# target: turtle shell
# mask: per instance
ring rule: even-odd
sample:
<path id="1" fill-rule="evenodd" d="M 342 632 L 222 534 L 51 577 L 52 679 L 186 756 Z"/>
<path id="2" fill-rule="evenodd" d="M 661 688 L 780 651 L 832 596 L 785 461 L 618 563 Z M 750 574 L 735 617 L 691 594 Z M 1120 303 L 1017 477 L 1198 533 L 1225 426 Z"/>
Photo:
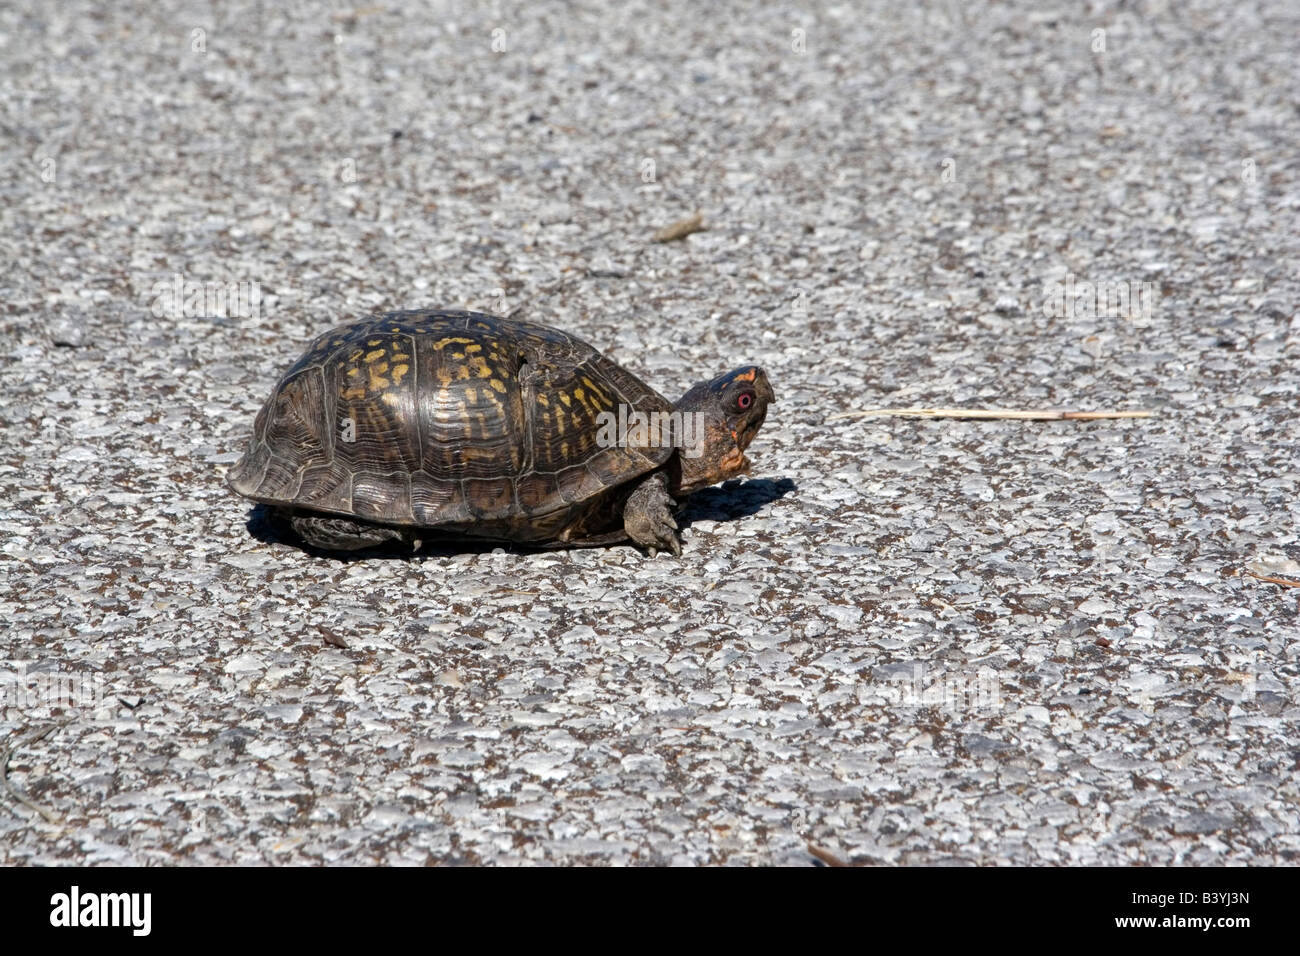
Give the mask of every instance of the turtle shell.
<path id="1" fill-rule="evenodd" d="M 583 503 L 662 465 L 672 453 L 672 447 L 621 447 L 598 441 L 602 412 L 617 414 L 619 405 L 645 413 L 672 411 L 672 403 L 589 345 L 555 328 L 473 312 L 412 310 L 390 313 L 333 329 L 319 337 L 281 379 L 257 417 L 249 450 L 229 473 L 228 484 L 241 495 L 272 505 L 352 517 L 383 524 L 464 530 L 484 523 L 506 529 L 509 538 L 542 539 L 556 533 Z"/>

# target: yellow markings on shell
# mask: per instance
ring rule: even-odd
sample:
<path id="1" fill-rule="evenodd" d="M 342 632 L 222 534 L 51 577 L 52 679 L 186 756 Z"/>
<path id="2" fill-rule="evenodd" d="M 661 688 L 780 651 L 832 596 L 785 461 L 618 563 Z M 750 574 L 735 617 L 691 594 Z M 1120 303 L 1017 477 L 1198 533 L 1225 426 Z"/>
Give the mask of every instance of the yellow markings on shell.
<path id="1" fill-rule="evenodd" d="M 557 394 L 563 404 L 568 408 L 571 404 L 571 399 L 570 395 L 566 392 L 561 391 Z"/>
<path id="2" fill-rule="evenodd" d="M 377 349 L 365 354 L 365 362 L 373 362 L 381 358 L 386 354 L 384 349 Z"/>
<path id="3" fill-rule="evenodd" d="M 437 370 L 437 375 L 440 386 L 444 389 L 452 383 L 452 375 L 450 369 L 440 366 Z"/>
<path id="4" fill-rule="evenodd" d="M 467 345 L 465 351 L 467 353 L 473 352 L 477 352 L 482 350 L 482 345 L 479 343 L 472 343 L 474 344 Z"/>
<path id="5" fill-rule="evenodd" d="M 462 344 L 467 345 L 473 343 L 473 340 L 465 337 L 448 337 L 435 342 L 432 347 L 436 350 L 441 350 L 449 345 L 456 344 Z"/>
<path id="6" fill-rule="evenodd" d="M 492 388 L 496 391 L 503 394 L 507 391 L 507 387 L 502 380 L 493 378 L 489 383 Z"/>
<path id="7" fill-rule="evenodd" d="M 348 400 L 360 399 L 365 397 L 367 392 L 367 385 L 362 381 L 363 371 L 362 367 L 355 364 L 348 368 L 346 374 L 347 378 L 345 390 L 341 393 L 343 399 Z M 352 356 L 354 361 L 361 356 L 359 351 Z"/>
<path id="8" fill-rule="evenodd" d="M 591 396 L 592 402 L 590 406 L 593 411 L 598 411 L 602 408 L 609 407 L 611 403 L 606 393 L 588 377 L 584 376 L 582 380 L 587 387 Z"/>
<path id="9" fill-rule="evenodd" d="M 549 400 L 547 396 L 543 393 L 538 393 L 536 396 L 536 400 L 541 406 L 545 407 L 549 406 Z"/>
<path id="10" fill-rule="evenodd" d="M 478 400 L 477 391 L 474 387 L 467 387 L 464 392 L 466 401 L 470 403 L 477 403 Z"/>
<path id="11" fill-rule="evenodd" d="M 406 364 L 397 364 L 392 371 L 394 385 L 398 385 L 401 383 L 402 379 L 409 371 L 409 366 Z"/>
<path id="12" fill-rule="evenodd" d="M 464 360 L 466 356 L 464 352 L 453 352 L 451 354 L 453 359 L 459 361 Z"/>
<path id="13" fill-rule="evenodd" d="M 367 345 L 372 347 L 381 345 L 383 340 L 377 339 L 367 340 Z"/>
<path id="14" fill-rule="evenodd" d="M 578 387 L 573 388 L 573 395 L 581 403 L 584 408 L 594 415 L 598 415 L 603 407 L 608 407 L 608 402 L 603 392 L 588 379 L 584 377 L 583 381 L 588 388 Z"/>
<path id="15" fill-rule="evenodd" d="M 449 390 L 445 387 L 439 390 L 434 410 L 434 418 L 440 422 L 449 422 L 459 415 L 463 403 L 459 403 L 456 409 L 451 408 L 448 401 L 450 394 Z"/>

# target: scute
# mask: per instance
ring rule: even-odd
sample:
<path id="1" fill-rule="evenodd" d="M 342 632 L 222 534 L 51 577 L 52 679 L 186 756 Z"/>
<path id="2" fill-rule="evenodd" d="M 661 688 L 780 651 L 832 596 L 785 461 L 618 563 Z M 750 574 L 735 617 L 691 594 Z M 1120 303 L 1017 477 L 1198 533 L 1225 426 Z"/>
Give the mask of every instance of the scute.
<path id="1" fill-rule="evenodd" d="M 673 406 L 642 381 L 583 342 L 553 328 L 478 313 L 415 310 L 382 315 L 328 331 L 286 372 L 256 419 L 251 446 L 227 479 L 234 491 L 261 502 L 399 525 L 458 527 L 486 521 L 549 533 L 578 504 L 660 466 L 671 453 L 671 448 L 603 448 L 597 443 L 598 415 L 617 412 L 620 404 L 645 413 L 670 412 Z"/>

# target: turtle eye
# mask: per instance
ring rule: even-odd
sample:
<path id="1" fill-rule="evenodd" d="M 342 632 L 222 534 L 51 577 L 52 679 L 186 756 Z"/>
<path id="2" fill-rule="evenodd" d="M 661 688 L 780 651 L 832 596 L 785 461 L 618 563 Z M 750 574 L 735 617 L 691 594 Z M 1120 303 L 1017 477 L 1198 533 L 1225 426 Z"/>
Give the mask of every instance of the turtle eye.
<path id="1" fill-rule="evenodd" d="M 747 391 L 740 393 L 736 400 L 737 408 L 742 411 L 748 410 L 753 405 L 754 397 L 754 393 Z"/>

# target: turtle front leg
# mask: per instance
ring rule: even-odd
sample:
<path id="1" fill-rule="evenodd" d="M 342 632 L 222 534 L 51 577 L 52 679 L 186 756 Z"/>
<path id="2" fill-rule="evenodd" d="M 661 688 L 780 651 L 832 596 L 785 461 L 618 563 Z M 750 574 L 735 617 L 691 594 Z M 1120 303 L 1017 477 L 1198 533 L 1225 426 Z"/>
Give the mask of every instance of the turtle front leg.
<path id="1" fill-rule="evenodd" d="M 666 476 L 660 471 L 645 478 L 626 500 L 623 511 L 624 528 L 628 537 L 634 542 L 646 548 L 649 555 L 654 558 L 660 549 L 671 551 L 676 557 L 681 555 L 681 547 L 677 534 L 677 526 L 672 513 L 677 504 L 668 493 Z"/>

